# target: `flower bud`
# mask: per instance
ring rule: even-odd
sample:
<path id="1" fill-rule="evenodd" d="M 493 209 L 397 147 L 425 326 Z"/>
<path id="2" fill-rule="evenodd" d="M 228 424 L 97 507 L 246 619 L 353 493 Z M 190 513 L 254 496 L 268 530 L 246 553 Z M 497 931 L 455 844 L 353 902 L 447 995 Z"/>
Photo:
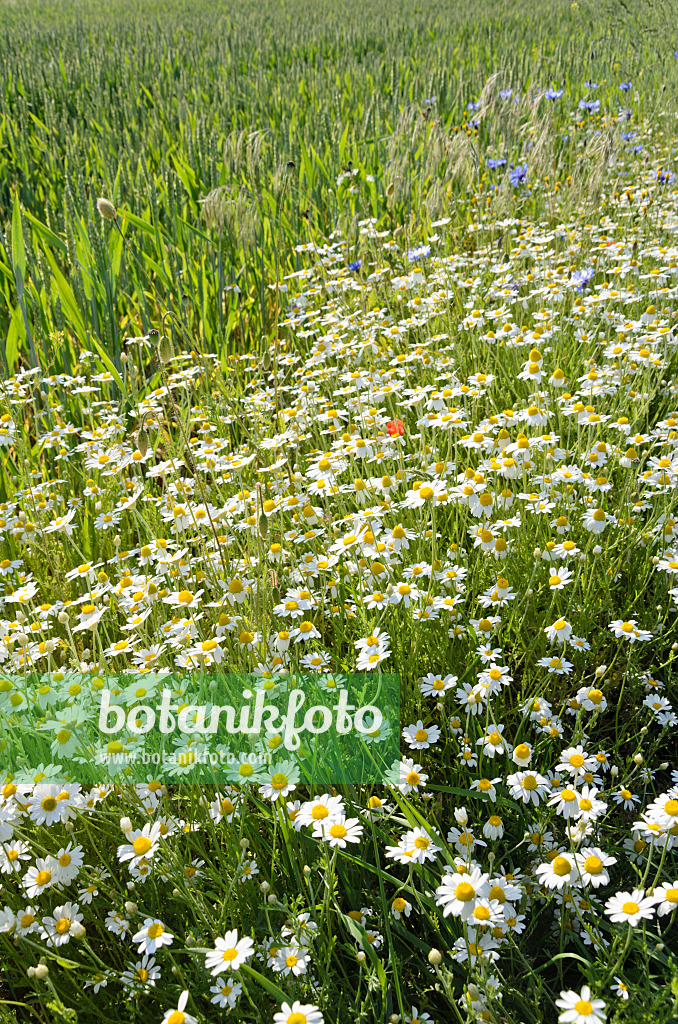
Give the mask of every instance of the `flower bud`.
<path id="1" fill-rule="evenodd" d="M 39 980 L 44 980 L 48 977 L 49 973 L 49 969 L 47 965 L 40 963 L 34 970 L 34 976 Z"/>
<path id="2" fill-rule="evenodd" d="M 58 615 L 58 620 L 61 624 L 66 625 L 69 621 L 69 616 L 67 611 L 61 610 Z"/>
<path id="3" fill-rule="evenodd" d="M 443 955 L 439 949 L 431 948 L 428 954 L 428 959 L 429 963 L 433 966 L 438 966 L 442 961 Z"/>
<path id="4" fill-rule="evenodd" d="M 270 884 L 266 881 L 265 880 L 261 882 L 259 887 L 261 892 L 265 894 L 269 892 L 270 888 Z"/>
<path id="5" fill-rule="evenodd" d="M 275 893 L 270 893 L 268 896 L 268 903 L 271 905 L 275 905 L 278 901 L 278 899 Z"/>
<path id="6" fill-rule="evenodd" d="M 158 356 L 161 363 L 166 364 L 171 360 L 173 353 L 171 341 L 168 336 L 164 335 L 159 339 L 158 350 Z"/>
<path id="7" fill-rule="evenodd" d="M 74 939 L 83 939 L 86 933 L 86 930 L 82 923 L 75 920 L 71 925 L 70 932 Z"/>
<path id="8" fill-rule="evenodd" d="M 137 447 L 142 457 L 145 457 L 149 446 L 149 436 L 145 428 L 142 426 L 138 431 L 136 440 L 137 442 Z"/>
<path id="9" fill-rule="evenodd" d="M 639 765 L 643 763 L 643 758 L 641 754 L 637 753 L 638 754 L 634 755 L 633 760 L 636 765 Z"/>
<path id="10" fill-rule="evenodd" d="M 101 197 L 97 199 L 97 209 L 103 219 L 110 221 L 115 221 L 117 218 L 117 212 L 115 206 L 106 198 Z"/>
<path id="11" fill-rule="evenodd" d="M 603 664 L 597 667 L 595 671 L 596 678 L 602 678 L 605 674 L 607 670 L 607 665 Z"/>
<path id="12" fill-rule="evenodd" d="M 366 959 L 366 954 L 361 950 L 356 954 L 356 958 L 357 962 L 361 964 L 365 963 Z"/>
<path id="13" fill-rule="evenodd" d="M 137 913 L 138 907 L 136 903 L 131 901 L 125 901 L 124 907 L 126 912 L 133 915 Z"/>
<path id="14" fill-rule="evenodd" d="M 130 818 L 125 816 L 120 819 L 120 827 L 122 831 L 126 834 L 132 830 L 132 822 Z"/>

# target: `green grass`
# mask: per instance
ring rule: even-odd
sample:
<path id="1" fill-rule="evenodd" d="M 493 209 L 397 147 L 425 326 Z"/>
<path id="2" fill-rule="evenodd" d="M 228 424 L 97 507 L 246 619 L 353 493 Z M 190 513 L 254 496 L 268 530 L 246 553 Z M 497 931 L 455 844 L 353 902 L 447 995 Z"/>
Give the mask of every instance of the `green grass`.
<path id="1" fill-rule="evenodd" d="M 16 873 L 0 848 L 0 1014 L 23 1022 L 161 1021 L 188 991 L 186 1010 L 201 1024 L 217 1019 L 204 957 L 231 928 L 253 939 L 257 953 L 233 974 L 242 987 L 231 1018 L 269 1024 L 283 1002 L 317 1006 L 326 1024 L 486 1020 L 496 1024 L 551 1024 L 561 992 L 589 985 L 614 1024 L 670 1021 L 678 1011 L 675 910 L 632 925 L 612 922 L 607 901 L 620 893 L 674 885 L 676 825 L 660 815 L 676 791 L 676 724 L 644 703 L 649 696 L 676 701 L 677 342 L 678 189 L 674 183 L 678 66 L 669 32 L 676 5 L 462 2 L 270 3 L 13 4 L 0 2 L 0 662 L 0 846 L 27 852 Z M 217 787 L 186 782 L 136 789 L 124 774 L 101 793 L 89 784 L 61 801 L 64 814 L 45 824 L 40 808 L 81 778 L 61 746 L 78 712 L 92 713 L 107 675 L 130 672 L 134 685 L 153 685 L 155 669 L 208 669 L 215 638 L 227 667 L 281 689 L 274 637 L 303 620 L 319 634 L 289 646 L 288 670 L 301 673 L 303 653 L 326 657 L 331 674 L 355 672 L 361 643 L 383 629 L 390 640 L 382 669 L 401 678 L 401 725 L 441 730 L 429 749 L 400 748 L 429 778 L 419 789 L 358 785 L 337 789 L 361 840 L 338 849 L 294 822 L 294 807 L 327 791 L 303 784 L 276 801 L 239 777 Z M 479 844 L 469 856 L 496 885 L 517 882 L 510 916 L 498 909 L 498 960 L 467 962 L 476 933 L 436 900 L 446 872 L 461 860 L 464 813 Z M 506 780 L 522 768 L 510 753 L 523 743 L 554 794 L 568 788 L 558 766 L 563 750 L 578 744 L 616 770 L 591 772 L 602 800 L 587 837 L 571 835 L 553 805 L 523 803 Z M 584 846 L 616 858 L 601 889 L 574 873 L 569 890 L 545 889 L 537 869 Z M 159 975 L 148 991 L 124 978 L 141 961 L 131 937 L 148 918 L 161 920 L 174 939 L 155 953 Z M 77 877 L 29 896 L 22 878 L 72 843 L 83 850 Z M 296 979 L 274 970 L 268 946 L 303 945 L 298 914 L 315 924 L 307 973 Z M 486 660 L 509 671 L 511 681 L 475 710 L 460 690 L 481 677 L 480 645 L 502 650 Z M 136 876 L 117 852 L 131 831 L 160 820 L 168 830 Z M 468 505 L 468 484 L 492 499 L 493 539 L 509 542 L 505 560 L 475 544 L 484 517 Z M 432 861 L 399 864 L 387 850 L 418 827 L 439 847 Z M 67 901 L 77 905 L 84 924 L 56 948 L 39 932 Z M 46 733 L 40 767 L 14 754 L 37 723 Z M 561 619 L 587 644 L 559 647 L 544 631 Z M 511 750 L 490 755 L 478 741 L 501 724 Z M 631 620 L 650 635 L 632 645 L 609 626 Z M 457 677 L 451 690 L 421 693 L 427 674 Z M 615 518 L 597 535 L 581 521 L 596 507 Z M 498 776 L 496 805 L 473 785 Z M 295 595 L 305 614 L 291 619 L 281 607 Z M 490 814 L 502 817 L 503 835 L 484 834 Z M 396 600 L 406 582 L 420 589 L 412 604 Z M 638 799 L 627 810 L 614 799 L 623 786 Z M 209 806 L 224 797 L 234 809 L 222 819 Z M 126 922 L 127 936 L 105 924 L 112 912 Z M 411 903 L 411 917 L 392 914 L 398 897 Z M 578 556 L 550 552 L 565 541 L 577 543 Z M 552 578 L 563 565 L 573 570 L 562 590 Z M 628 1002 L 611 991 L 617 977 L 629 988 Z M 126 639 L 152 673 L 136 670 Z M 517 164 L 528 168 L 523 184 L 510 181 Z M 30 905 L 39 930 L 21 926 Z M 569 659 L 565 675 L 543 660 Z M 314 494 L 314 477 L 336 470 Z M 553 506 L 535 513 L 531 494 Z M 394 544 L 401 523 L 410 547 Z M 502 462 L 507 442 L 518 467 Z M 486 615 L 501 618 L 484 637 Z M 240 881 L 252 859 L 259 873 Z"/>

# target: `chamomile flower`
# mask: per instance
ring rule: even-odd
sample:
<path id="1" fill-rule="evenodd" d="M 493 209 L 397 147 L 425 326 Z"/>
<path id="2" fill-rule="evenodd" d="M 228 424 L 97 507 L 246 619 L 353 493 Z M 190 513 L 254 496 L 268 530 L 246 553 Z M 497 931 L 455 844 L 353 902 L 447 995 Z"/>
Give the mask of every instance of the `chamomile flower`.
<path id="1" fill-rule="evenodd" d="M 558 1018 L 559 1024 L 600 1024 L 606 1020 L 605 1009 L 606 1003 L 601 999 L 592 998 L 589 986 L 584 986 L 579 994 L 572 990 L 561 992 L 560 998 L 555 1000 L 556 1006 L 562 1011 Z"/>
<path id="2" fill-rule="evenodd" d="M 641 920 L 649 920 L 653 917 L 655 909 L 655 901 L 653 897 L 645 897 L 644 890 L 637 889 L 630 892 L 626 891 L 617 893 L 608 899 L 605 905 L 605 913 L 614 923 L 627 923 L 632 926 L 636 926 Z"/>

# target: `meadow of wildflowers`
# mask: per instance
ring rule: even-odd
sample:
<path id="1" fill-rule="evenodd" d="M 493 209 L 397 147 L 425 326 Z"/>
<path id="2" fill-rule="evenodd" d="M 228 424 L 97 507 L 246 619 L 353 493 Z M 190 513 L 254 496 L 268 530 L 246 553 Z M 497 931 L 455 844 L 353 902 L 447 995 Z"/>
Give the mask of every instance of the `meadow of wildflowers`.
<path id="1" fill-rule="evenodd" d="M 4 0 L 0 61 L 0 1022 L 201 1024 L 224 1019 L 265 1024 L 664 1023 L 678 1018 L 678 759 L 675 667 L 678 648 L 678 52 L 668 34 L 675 8 L 549 3 L 538 12 L 514 3 L 408 5 L 369 0 L 359 18 L 349 5 L 187 5 L 11 5 Z M 202 741 L 184 736 L 171 777 L 124 768 L 96 779 L 96 756 L 132 752 L 139 738 L 127 725 L 95 749 L 78 734 L 107 685 L 125 714 L 158 701 L 168 685 L 182 708 L 182 677 L 209 679 L 224 671 L 247 674 L 251 691 L 274 696 L 312 683 L 332 699 L 350 677 L 400 677 L 400 753 L 383 782 L 315 786 L 273 730 L 256 765 L 242 755 L 216 785 L 192 778 Z M 375 727 L 365 738 L 376 749 L 390 737 Z"/>

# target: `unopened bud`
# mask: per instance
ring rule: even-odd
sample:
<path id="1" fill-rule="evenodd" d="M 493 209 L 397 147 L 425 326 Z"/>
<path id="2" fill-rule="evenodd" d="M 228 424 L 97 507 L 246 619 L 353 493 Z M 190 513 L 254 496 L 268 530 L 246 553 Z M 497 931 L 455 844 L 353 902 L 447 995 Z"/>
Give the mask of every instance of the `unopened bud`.
<path id="1" fill-rule="evenodd" d="M 102 218 L 111 221 L 115 221 L 117 218 L 117 212 L 115 206 L 106 198 L 101 197 L 97 199 L 97 208 Z"/>
<path id="2" fill-rule="evenodd" d="M 158 350 L 158 356 L 161 363 L 166 364 L 171 360 L 173 353 L 171 342 L 168 336 L 164 335 L 159 339 Z"/>
<path id="3" fill-rule="evenodd" d="M 44 980 L 48 977 L 49 973 L 49 967 L 45 964 L 38 964 L 34 971 L 34 976 L 39 980 Z"/>
<path id="4" fill-rule="evenodd" d="M 62 610 L 58 615 L 58 619 L 61 624 L 65 624 L 69 622 L 69 617 L 68 612 Z"/>
<path id="5" fill-rule="evenodd" d="M 137 434 L 137 447 L 142 457 L 145 457 L 149 446 L 149 436 L 145 428 L 141 427 Z"/>
<path id="6" fill-rule="evenodd" d="M 86 930 L 82 923 L 75 920 L 71 925 L 70 932 L 74 939 L 81 939 L 86 935 Z"/>
<path id="7" fill-rule="evenodd" d="M 428 959 L 429 963 L 433 966 L 438 966 L 442 962 L 443 956 L 442 952 L 435 948 L 431 948 L 428 954 Z"/>
<path id="8" fill-rule="evenodd" d="M 132 829 L 132 822 L 130 818 L 125 816 L 120 819 L 120 827 L 123 833 L 129 833 Z"/>
<path id="9" fill-rule="evenodd" d="M 138 907 L 136 903 L 131 901 L 126 901 L 124 905 L 125 911 L 130 914 L 136 914 Z"/>
<path id="10" fill-rule="evenodd" d="M 279 901 L 275 893 L 270 893 L 268 896 L 268 902 L 271 906 L 275 904 Z"/>
<path id="11" fill-rule="evenodd" d="M 618 766 L 614 765 L 610 767 L 610 772 L 613 777 L 617 777 L 619 772 Z"/>
<path id="12" fill-rule="evenodd" d="M 265 881 L 261 882 L 259 887 L 261 892 L 265 894 L 269 892 L 270 888 L 270 884 L 266 881 L 264 880 Z"/>
<path id="13" fill-rule="evenodd" d="M 310 877 L 310 876 L 312 872 L 312 868 L 308 865 L 304 865 L 303 869 L 303 873 L 307 878 Z"/>
<path id="14" fill-rule="evenodd" d="M 635 755 L 634 754 L 633 760 L 636 765 L 639 765 L 643 763 L 643 759 L 642 755 L 639 753 Z"/>
<path id="15" fill-rule="evenodd" d="M 366 959 L 366 955 L 363 951 L 359 951 L 356 955 L 356 959 L 358 963 L 362 964 L 365 963 Z"/>
<path id="16" fill-rule="evenodd" d="M 243 837 L 240 841 L 239 845 L 240 845 L 241 849 L 246 850 L 249 844 L 249 840 L 247 838 Z"/>
<path id="17" fill-rule="evenodd" d="M 607 670 L 607 667 L 604 663 L 596 668 L 595 673 L 596 677 L 601 678 L 604 676 Z"/>

